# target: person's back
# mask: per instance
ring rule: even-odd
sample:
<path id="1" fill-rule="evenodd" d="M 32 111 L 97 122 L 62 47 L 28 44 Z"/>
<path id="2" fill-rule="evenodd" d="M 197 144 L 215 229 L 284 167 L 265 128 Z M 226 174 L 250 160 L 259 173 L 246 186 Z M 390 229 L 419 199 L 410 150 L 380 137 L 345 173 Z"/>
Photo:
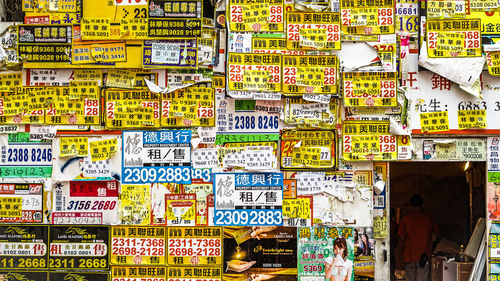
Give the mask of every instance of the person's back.
<path id="1" fill-rule="evenodd" d="M 414 262 L 418 262 L 424 252 L 429 259 L 431 257 L 432 243 L 432 232 L 436 233 L 435 224 L 431 216 L 419 210 L 411 213 L 402 218 L 399 229 L 403 231 L 403 236 L 400 230 L 400 236 L 406 237 L 404 248 L 404 263 Z"/>
<path id="2" fill-rule="evenodd" d="M 404 240 L 404 259 L 406 275 L 406 279 L 409 281 L 427 281 L 430 277 L 430 271 L 429 262 L 431 257 L 432 245 L 432 234 L 434 233 L 438 238 L 438 229 L 431 216 L 423 212 L 423 200 L 420 195 L 416 195 L 411 198 L 410 203 L 414 211 L 403 217 L 399 226 L 398 235 Z"/>

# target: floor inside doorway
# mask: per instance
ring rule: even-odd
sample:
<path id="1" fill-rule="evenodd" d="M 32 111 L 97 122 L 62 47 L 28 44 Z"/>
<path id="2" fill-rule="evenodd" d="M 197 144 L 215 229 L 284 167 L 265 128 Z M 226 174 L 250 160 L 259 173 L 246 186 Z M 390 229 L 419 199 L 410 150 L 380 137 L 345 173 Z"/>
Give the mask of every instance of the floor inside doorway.
<path id="1" fill-rule="evenodd" d="M 417 193 L 424 199 L 424 210 L 433 217 L 439 229 L 441 236 L 447 243 L 447 247 L 455 247 L 459 249 L 461 244 L 466 247 L 478 219 L 485 216 L 485 188 L 484 163 L 446 162 L 399 162 L 390 164 L 390 191 L 391 215 L 391 253 L 392 259 L 391 271 L 402 269 L 403 265 L 403 255 L 402 242 L 397 248 L 397 227 L 402 217 L 412 211 L 410 204 L 410 198 Z M 441 281 L 442 279 L 435 279 L 431 281 Z"/>

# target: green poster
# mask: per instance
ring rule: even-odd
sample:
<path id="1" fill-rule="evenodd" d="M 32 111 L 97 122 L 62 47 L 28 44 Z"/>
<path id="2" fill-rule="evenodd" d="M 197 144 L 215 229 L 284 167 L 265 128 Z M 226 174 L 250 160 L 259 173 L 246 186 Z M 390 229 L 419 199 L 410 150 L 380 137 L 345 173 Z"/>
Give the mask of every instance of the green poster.
<path id="1" fill-rule="evenodd" d="M 354 281 L 354 276 L 353 268 L 354 260 L 354 247 L 353 228 L 345 227 L 304 227 L 298 229 L 298 276 L 300 281 Z"/>

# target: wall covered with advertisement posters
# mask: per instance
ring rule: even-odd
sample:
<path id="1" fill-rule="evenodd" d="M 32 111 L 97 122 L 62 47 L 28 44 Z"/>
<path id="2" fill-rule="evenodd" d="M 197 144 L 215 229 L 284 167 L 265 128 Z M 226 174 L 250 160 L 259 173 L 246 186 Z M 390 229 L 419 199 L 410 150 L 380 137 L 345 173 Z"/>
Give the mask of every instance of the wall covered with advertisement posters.
<path id="1" fill-rule="evenodd" d="M 330 1 L 276 0 L 17 0 L 0 2 L 1 15 L 24 15 L 16 21 L 0 23 L 0 280 L 104 280 L 190 280 L 223 281 L 264 280 L 279 281 L 390 280 L 390 161 L 471 161 L 487 163 L 488 280 L 497 280 L 500 273 L 499 239 L 500 214 L 496 214 L 496 187 L 500 181 L 500 4 L 496 1 L 336 0 Z"/>

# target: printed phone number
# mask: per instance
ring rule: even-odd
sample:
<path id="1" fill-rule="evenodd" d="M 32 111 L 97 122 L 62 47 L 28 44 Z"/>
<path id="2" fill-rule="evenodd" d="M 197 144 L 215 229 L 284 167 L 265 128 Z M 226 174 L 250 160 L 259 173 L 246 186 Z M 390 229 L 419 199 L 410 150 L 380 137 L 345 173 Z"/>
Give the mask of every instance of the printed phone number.
<path id="1" fill-rule="evenodd" d="M 112 241 L 112 246 L 115 247 L 124 247 L 122 246 L 131 247 L 151 247 L 149 246 L 158 247 L 162 247 L 165 245 L 165 241 L 163 239 L 147 238 L 113 238 Z"/>
<path id="2" fill-rule="evenodd" d="M 169 256 L 221 256 L 221 249 L 219 248 L 199 248 L 195 249 L 191 248 L 170 248 L 168 249 L 169 253 Z"/>
<path id="3" fill-rule="evenodd" d="M 124 179 L 124 183 L 148 183 L 167 182 L 185 184 L 191 184 L 191 167 L 144 167 L 142 168 L 123 168 Z"/>
<path id="4" fill-rule="evenodd" d="M 249 129 L 279 129 L 279 121 L 278 116 L 258 116 L 257 118 L 254 116 L 241 116 L 235 115 L 235 129 L 242 129 L 240 130 Z"/>
<path id="5" fill-rule="evenodd" d="M 234 225 L 245 225 L 249 226 L 260 225 L 282 225 L 283 223 L 281 210 L 226 210 L 224 211 L 220 210 L 216 210 L 215 215 L 215 225 L 223 225 L 227 226 Z"/>
<path id="6" fill-rule="evenodd" d="M 164 256 L 165 252 L 164 248 L 152 248 L 130 247 L 114 247 L 113 246 L 112 255 L 117 256 L 138 256 L 136 255 L 143 256 Z"/>
<path id="7" fill-rule="evenodd" d="M 34 148 L 30 149 L 26 148 L 9 148 L 7 151 L 8 156 L 7 157 L 7 162 L 30 162 L 28 161 L 35 162 L 52 162 L 52 148 L 46 148 L 42 149 L 38 148 Z"/>
<path id="8" fill-rule="evenodd" d="M 70 200 L 69 203 L 67 210 L 111 210 L 115 209 L 117 202 L 115 201 L 84 201 L 86 200 L 81 201 L 75 200 L 77 201 Z"/>

